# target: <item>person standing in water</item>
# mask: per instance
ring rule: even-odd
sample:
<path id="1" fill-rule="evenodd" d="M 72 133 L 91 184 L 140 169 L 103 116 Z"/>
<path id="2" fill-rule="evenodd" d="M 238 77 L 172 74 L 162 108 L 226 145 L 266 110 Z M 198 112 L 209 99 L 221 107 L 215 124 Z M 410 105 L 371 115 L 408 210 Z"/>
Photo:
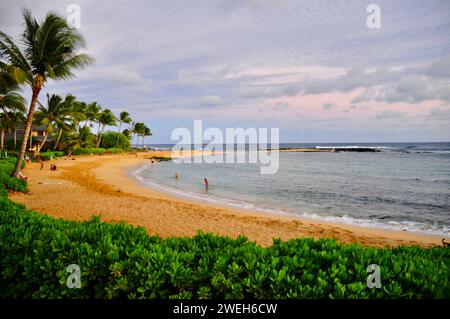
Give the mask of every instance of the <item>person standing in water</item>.
<path id="1" fill-rule="evenodd" d="M 208 179 L 206 178 L 204 178 L 204 183 L 206 191 L 207 190 L 209 186 Z"/>
<path id="2" fill-rule="evenodd" d="M 180 180 L 180 176 L 178 172 L 176 172 L 175 175 L 176 180 Z"/>

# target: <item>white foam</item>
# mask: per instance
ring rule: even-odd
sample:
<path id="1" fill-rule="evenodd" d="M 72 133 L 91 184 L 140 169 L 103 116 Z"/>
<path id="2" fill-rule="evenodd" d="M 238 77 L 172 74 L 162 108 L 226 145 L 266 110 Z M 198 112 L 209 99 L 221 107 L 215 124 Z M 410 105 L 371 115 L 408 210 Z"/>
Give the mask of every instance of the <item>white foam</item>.
<path id="1" fill-rule="evenodd" d="M 354 149 L 358 148 L 371 149 L 393 149 L 393 147 L 383 146 L 376 146 L 352 145 L 348 145 L 324 146 L 320 146 L 316 145 L 315 148 L 318 149 L 337 149 L 335 148 L 342 149 Z"/>

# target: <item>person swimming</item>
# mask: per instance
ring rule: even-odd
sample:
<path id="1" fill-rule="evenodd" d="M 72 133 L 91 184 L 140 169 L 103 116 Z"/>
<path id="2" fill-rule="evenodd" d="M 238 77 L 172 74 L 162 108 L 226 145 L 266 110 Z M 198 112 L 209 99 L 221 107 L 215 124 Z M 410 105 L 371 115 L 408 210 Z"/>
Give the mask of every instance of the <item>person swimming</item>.
<path id="1" fill-rule="evenodd" d="M 177 171 L 175 174 L 175 178 L 178 180 L 180 180 L 181 177 Z"/>

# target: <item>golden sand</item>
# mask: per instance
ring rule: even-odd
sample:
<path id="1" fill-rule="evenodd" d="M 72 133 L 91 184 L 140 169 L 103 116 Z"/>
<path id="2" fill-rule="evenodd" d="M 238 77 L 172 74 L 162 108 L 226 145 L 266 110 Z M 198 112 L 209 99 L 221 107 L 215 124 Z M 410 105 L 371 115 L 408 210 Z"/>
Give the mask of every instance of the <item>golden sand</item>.
<path id="1" fill-rule="evenodd" d="M 57 171 L 49 171 L 50 162 L 46 162 L 43 171 L 38 163 L 29 163 L 23 173 L 29 177 L 30 194 L 13 193 L 10 197 L 13 201 L 24 204 L 30 209 L 55 217 L 74 220 L 88 220 L 93 215 L 101 215 L 102 220 L 113 223 L 122 221 L 145 227 L 149 234 L 165 237 L 174 236 L 193 236 L 200 230 L 233 237 L 243 235 L 264 246 L 271 245 L 273 237 L 285 240 L 301 237 L 334 238 L 344 243 L 359 243 L 364 245 L 380 247 L 403 245 L 433 246 L 441 244 L 441 238 L 416 233 L 367 228 L 301 218 L 291 218 L 191 201 L 145 187 L 130 175 L 131 169 L 150 162 L 149 158 L 153 156 L 170 156 L 169 152 L 152 151 L 135 155 L 130 154 L 94 156 L 80 156 L 73 160 L 56 159 Z M 158 162 L 153 166 L 157 170 Z"/>

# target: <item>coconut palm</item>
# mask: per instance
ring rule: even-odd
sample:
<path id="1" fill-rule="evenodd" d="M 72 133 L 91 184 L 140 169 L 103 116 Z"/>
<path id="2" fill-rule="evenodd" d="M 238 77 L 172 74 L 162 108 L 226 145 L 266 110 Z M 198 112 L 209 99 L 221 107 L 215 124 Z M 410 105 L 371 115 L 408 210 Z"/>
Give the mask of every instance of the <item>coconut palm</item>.
<path id="1" fill-rule="evenodd" d="M 126 129 L 122 131 L 122 134 L 128 138 L 129 139 L 131 139 L 132 132 L 131 129 Z"/>
<path id="2" fill-rule="evenodd" d="M 96 145 L 97 149 L 100 146 L 102 135 L 106 126 L 116 126 L 116 118 L 112 111 L 108 109 L 104 109 L 100 114 L 98 120 L 99 125 L 98 136 Z"/>
<path id="3" fill-rule="evenodd" d="M 142 132 L 142 148 L 144 148 L 144 145 L 145 137 L 150 136 L 152 136 L 152 133 L 149 127 L 145 126 L 144 127 L 144 128 Z"/>
<path id="4" fill-rule="evenodd" d="M 17 87 L 13 85 L 8 85 L 7 83 L 0 80 L 0 111 L 5 112 L 9 110 L 11 111 L 14 110 L 24 112 L 26 109 L 25 102 L 24 98 L 17 93 Z"/>
<path id="5" fill-rule="evenodd" d="M 77 101 L 75 99 L 67 101 L 68 108 L 70 109 L 70 115 L 72 122 L 72 123 L 71 127 L 73 131 L 77 131 L 79 127 L 81 122 L 86 121 L 87 121 L 87 117 L 86 112 L 87 105 L 85 102 Z"/>
<path id="6" fill-rule="evenodd" d="M 130 124 L 132 122 L 132 118 L 131 118 L 129 113 L 124 111 L 122 112 L 121 112 L 118 119 L 119 121 L 119 125 L 117 135 L 116 144 L 115 142 L 115 147 L 117 147 L 119 140 L 119 136 L 122 123 Z"/>
<path id="7" fill-rule="evenodd" d="M 86 126 L 90 127 L 92 122 L 96 122 L 99 117 L 102 110 L 101 106 L 96 103 L 98 102 L 94 102 L 87 104 L 85 109 L 86 121 L 84 126 Z"/>
<path id="8" fill-rule="evenodd" d="M 42 87 L 49 78 L 55 79 L 66 79 L 73 76 L 73 70 L 88 65 L 93 61 L 91 57 L 85 54 L 76 54 L 77 49 L 84 44 L 83 38 L 76 29 L 70 27 L 67 23 L 65 18 L 51 12 L 47 14 L 44 20 L 40 21 L 33 18 L 29 10 L 24 10 L 23 15 L 25 26 L 21 39 L 24 46 L 23 52 L 9 36 L 0 31 L 0 65 L 12 75 L 15 81 L 27 83 L 31 87 L 32 95 L 24 130 L 23 138 L 17 161 L 12 176 L 18 177 L 25 152 L 33 121 L 36 104 Z"/>
<path id="9" fill-rule="evenodd" d="M 0 149 L 3 150 L 4 146 L 5 132 L 8 128 L 9 124 L 9 117 L 7 112 L 4 112 L 0 113 Z"/>
<path id="10" fill-rule="evenodd" d="M 133 133 L 132 142 L 135 135 L 137 136 L 136 146 L 140 145 L 139 144 L 139 138 L 142 134 L 144 130 L 145 126 L 145 124 L 141 122 L 134 122 L 132 125 L 132 129 L 131 129 Z"/>
<path id="11" fill-rule="evenodd" d="M 20 125 L 23 124 L 26 118 L 25 117 L 24 112 L 18 111 L 14 111 L 10 116 L 10 124 L 9 129 L 13 131 L 13 138 L 14 146 L 14 150 L 17 150 L 17 130 Z"/>
<path id="12" fill-rule="evenodd" d="M 15 113 L 24 112 L 26 109 L 25 104 L 25 100 L 17 92 L 17 85 L 9 75 L 2 68 L 0 71 L 0 114 L 1 118 L 0 125 L 0 145 L 2 150 L 4 146 L 5 131 L 14 127 L 14 119 L 16 119 Z"/>
<path id="13" fill-rule="evenodd" d="M 68 155 L 70 156 L 75 148 L 89 147 L 90 146 L 94 143 L 95 139 L 94 135 L 90 131 L 89 127 L 85 126 L 80 128 L 75 132 L 68 134 L 64 139 L 64 145 L 66 146 Z"/>
<path id="14" fill-rule="evenodd" d="M 71 109 L 70 107 L 75 99 L 75 97 L 71 95 L 67 95 L 64 100 L 59 96 L 54 94 L 50 96 L 47 92 L 47 107 L 41 104 L 35 115 L 35 120 L 36 124 L 41 125 L 46 125 L 46 133 L 43 141 L 37 149 L 38 154 L 42 148 L 47 140 L 49 135 L 54 132 L 55 128 L 59 130 L 57 139 L 55 143 L 55 147 L 57 146 L 63 130 L 67 130 L 70 124 L 71 119 L 70 117 L 71 113 Z"/>

